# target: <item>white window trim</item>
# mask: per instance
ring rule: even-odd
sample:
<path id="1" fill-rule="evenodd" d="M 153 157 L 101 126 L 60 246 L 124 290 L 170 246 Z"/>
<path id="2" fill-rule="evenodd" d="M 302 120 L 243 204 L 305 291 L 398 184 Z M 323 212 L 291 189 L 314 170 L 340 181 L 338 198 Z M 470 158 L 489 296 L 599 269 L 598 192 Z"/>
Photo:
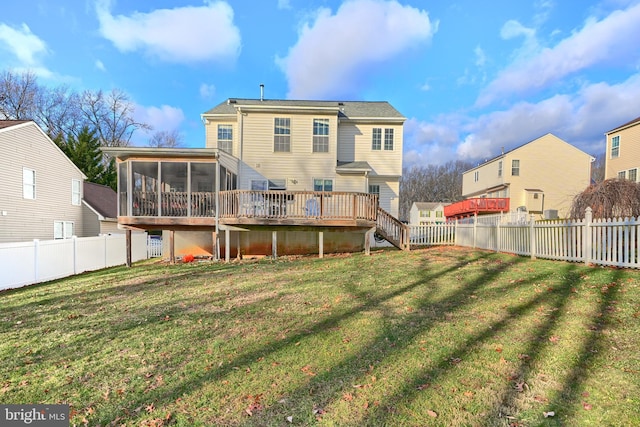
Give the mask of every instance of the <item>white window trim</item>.
<path id="1" fill-rule="evenodd" d="M 612 159 L 621 157 L 620 156 L 620 135 L 616 135 L 611 138 L 611 143 L 610 158 Z M 613 149 L 614 149 L 613 145 L 614 139 L 617 140 L 617 145 L 616 149 L 617 149 L 615 157 L 613 154 Z"/>
<path id="2" fill-rule="evenodd" d="M 74 230 L 75 226 L 73 221 L 54 221 L 54 239 L 58 240 L 59 239 L 67 239 L 72 238 L 74 234 Z"/>
<path id="3" fill-rule="evenodd" d="M 37 183 L 36 171 L 32 169 L 24 167 L 23 170 L 23 199 L 34 200 L 36 199 L 36 181 Z M 31 172 L 32 182 L 28 184 L 25 180 L 25 172 Z M 30 193 L 28 194 L 26 190 L 28 188 L 30 188 Z"/>
<path id="4" fill-rule="evenodd" d="M 72 205 L 76 206 L 80 206 L 82 197 L 81 192 L 81 180 L 76 179 L 72 179 L 71 190 L 72 194 L 71 201 Z M 77 189 L 75 188 L 77 185 Z"/>
<path id="5" fill-rule="evenodd" d="M 335 185 L 335 179 L 333 178 L 328 178 L 314 177 L 316 178 L 312 178 L 312 185 L 313 191 L 334 191 Z M 323 182 L 323 190 L 315 190 L 315 180 L 322 180 Z M 325 190 L 324 187 L 324 181 L 331 181 L 331 190 Z"/>

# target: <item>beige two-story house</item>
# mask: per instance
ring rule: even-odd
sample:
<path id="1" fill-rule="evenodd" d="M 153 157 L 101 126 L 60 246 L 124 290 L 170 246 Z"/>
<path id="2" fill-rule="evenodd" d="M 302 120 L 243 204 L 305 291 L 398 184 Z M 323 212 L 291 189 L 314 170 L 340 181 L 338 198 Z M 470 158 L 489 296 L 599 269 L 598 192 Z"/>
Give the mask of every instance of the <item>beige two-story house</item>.
<path id="1" fill-rule="evenodd" d="M 369 241 L 381 216 L 386 219 L 381 223 L 395 227 L 387 236 L 398 232 L 399 182 L 402 172 L 403 125 L 405 118 L 387 102 L 307 101 L 230 98 L 202 114 L 205 130 L 205 147 L 200 149 L 104 148 L 105 152 L 116 157 L 118 164 L 118 221 L 121 226 L 132 228 L 161 229 L 169 233 L 164 240 L 180 254 L 224 256 L 281 253 L 304 253 L 360 250 Z M 171 248 L 165 247 L 165 253 L 171 253 Z"/>
<path id="2" fill-rule="evenodd" d="M 84 175 L 62 151 L 41 129 L 35 122 L 20 120 L 0 120 L 0 179 L 3 184 L 0 190 L 0 242 L 19 242 L 37 239 L 46 240 L 85 236 L 82 204 Z"/>
<path id="3" fill-rule="evenodd" d="M 444 212 L 454 211 L 457 206 L 461 208 L 459 215 L 478 213 L 505 212 L 527 212 L 544 218 L 566 217 L 570 210 L 573 197 L 587 188 L 590 183 L 591 164 L 595 158 L 552 134 L 547 134 L 487 161 L 463 173 L 462 195 L 466 200 L 448 206 Z"/>
<path id="4" fill-rule="evenodd" d="M 609 131 L 605 134 L 606 142 L 605 179 L 617 178 L 630 180 L 635 182 L 639 182 L 638 170 L 640 167 L 640 117 L 639 117 Z"/>

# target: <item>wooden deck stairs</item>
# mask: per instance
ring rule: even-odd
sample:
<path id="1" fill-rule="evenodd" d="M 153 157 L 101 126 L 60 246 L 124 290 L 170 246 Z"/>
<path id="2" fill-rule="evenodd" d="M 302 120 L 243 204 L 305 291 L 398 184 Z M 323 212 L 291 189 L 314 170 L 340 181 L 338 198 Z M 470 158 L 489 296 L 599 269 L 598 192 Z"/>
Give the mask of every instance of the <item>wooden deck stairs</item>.
<path id="1" fill-rule="evenodd" d="M 376 233 L 381 236 L 393 245 L 399 249 L 407 251 L 410 250 L 409 231 L 409 227 L 383 209 L 378 207 L 377 211 L 376 228 Z"/>

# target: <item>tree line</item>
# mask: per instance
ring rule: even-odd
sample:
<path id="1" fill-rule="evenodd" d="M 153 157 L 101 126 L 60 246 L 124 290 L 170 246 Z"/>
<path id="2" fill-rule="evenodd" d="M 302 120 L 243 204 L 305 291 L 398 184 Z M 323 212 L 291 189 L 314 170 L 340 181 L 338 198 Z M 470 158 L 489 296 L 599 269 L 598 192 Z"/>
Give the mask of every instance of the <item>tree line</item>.
<path id="1" fill-rule="evenodd" d="M 400 219 L 405 221 L 409 219 L 409 212 L 411 207 L 414 202 L 439 202 L 450 203 L 458 201 L 462 199 L 462 176 L 463 172 L 470 169 L 474 166 L 472 163 L 458 160 L 439 165 L 415 166 L 408 168 L 404 168 L 400 184 L 399 194 L 400 202 L 399 211 Z"/>
<path id="2" fill-rule="evenodd" d="M 46 86 L 39 83 L 36 75 L 30 71 L 17 72 L 10 70 L 0 72 L 0 120 L 31 120 L 38 124 L 41 128 L 86 175 L 89 181 L 116 188 L 116 173 L 113 159 L 106 159 L 100 150 L 101 146 L 115 147 L 122 146 L 129 146 L 135 133 L 142 131 L 148 133 L 153 131 L 151 125 L 135 120 L 135 105 L 124 91 L 115 88 L 108 92 L 87 90 L 78 93 L 65 85 L 53 87 Z M 147 145 L 157 147 L 176 147 L 182 145 L 182 136 L 176 131 L 154 131 L 148 139 Z"/>

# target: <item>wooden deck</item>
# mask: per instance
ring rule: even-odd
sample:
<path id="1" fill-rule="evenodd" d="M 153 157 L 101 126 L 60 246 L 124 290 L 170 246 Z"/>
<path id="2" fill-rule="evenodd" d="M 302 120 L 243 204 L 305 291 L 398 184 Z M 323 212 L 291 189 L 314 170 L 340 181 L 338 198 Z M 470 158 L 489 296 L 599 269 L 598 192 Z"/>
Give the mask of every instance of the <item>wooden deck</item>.
<path id="1" fill-rule="evenodd" d="M 470 216 L 477 214 L 488 214 L 493 213 L 508 212 L 510 208 L 509 204 L 510 200 L 509 198 L 472 198 L 453 203 L 444 207 L 444 215 L 448 220 Z"/>
<path id="2" fill-rule="evenodd" d="M 132 195 L 132 202 L 127 211 L 132 215 L 123 215 L 118 218 L 120 224 L 145 229 L 163 228 L 176 229 L 191 227 L 216 228 L 216 208 L 218 212 L 217 220 L 219 224 L 238 226 L 290 226 L 317 227 L 372 227 L 376 224 L 378 199 L 376 195 L 364 193 L 338 192 L 317 192 L 232 190 L 220 192 L 217 204 L 214 193 L 163 192 L 159 195 L 155 192 L 137 192 Z M 121 193 L 121 201 L 127 200 L 126 195 Z"/>

